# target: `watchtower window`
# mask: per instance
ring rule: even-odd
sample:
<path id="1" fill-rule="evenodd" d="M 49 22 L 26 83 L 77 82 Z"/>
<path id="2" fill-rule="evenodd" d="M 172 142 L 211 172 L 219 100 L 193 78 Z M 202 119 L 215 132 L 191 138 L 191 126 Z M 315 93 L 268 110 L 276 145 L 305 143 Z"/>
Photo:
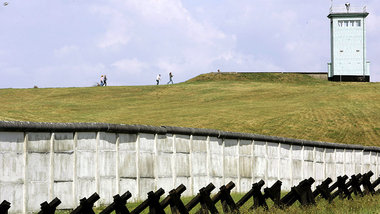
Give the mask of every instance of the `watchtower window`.
<path id="1" fill-rule="evenodd" d="M 360 27 L 361 25 L 361 21 L 359 20 L 342 20 L 338 21 L 338 26 L 341 27 Z"/>

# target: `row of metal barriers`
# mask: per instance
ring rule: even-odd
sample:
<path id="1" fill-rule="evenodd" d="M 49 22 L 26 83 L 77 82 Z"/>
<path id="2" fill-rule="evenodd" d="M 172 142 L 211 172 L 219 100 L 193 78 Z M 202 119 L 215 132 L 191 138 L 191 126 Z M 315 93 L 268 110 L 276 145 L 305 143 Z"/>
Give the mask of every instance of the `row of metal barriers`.
<path id="1" fill-rule="evenodd" d="M 181 195 L 187 188 L 182 184 L 170 191 L 164 199 L 160 200 L 165 191 L 161 188 L 154 192 L 152 191 L 147 194 L 147 199 L 131 211 L 126 207 L 127 201 L 133 195 L 128 191 L 121 195 L 118 194 L 113 197 L 114 201 L 99 213 L 102 214 L 111 214 L 114 210 L 116 214 L 139 214 L 148 208 L 150 214 L 163 214 L 169 205 L 171 213 L 178 214 L 187 214 L 199 204 L 201 208 L 198 208 L 197 213 L 208 213 L 217 214 L 221 212 L 226 213 L 240 213 L 240 209 L 251 197 L 253 200 L 253 204 L 249 206 L 251 210 L 259 208 L 268 209 L 267 199 L 272 200 L 275 207 L 282 209 L 289 207 L 298 201 L 301 206 L 308 206 L 316 204 L 317 197 L 327 200 L 331 203 L 338 196 L 342 199 L 352 199 L 352 194 L 361 196 L 379 194 L 380 190 L 375 191 L 376 187 L 380 184 L 380 177 L 371 183 L 371 177 L 375 174 L 371 171 L 364 174 L 351 175 L 350 180 L 347 175 L 337 177 L 337 181 L 332 184 L 332 178 L 325 179 L 319 186 L 318 184 L 313 192 L 312 187 L 315 181 L 312 177 L 302 181 L 297 185 L 292 187 L 290 192 L 281 198 L 281 187 L 282 183 L 279 179 L 270 187 L 265 188 L 261 190 L 265 183 L 263 180 L 253 184 L 252 187 L 239 201 L 235 202 L 231 196 L 231 192 L 235 185 L 232 181 L 225 185 L 221 186 L 216 194 L 211 194 L 215 187 L 212 183 L 200 189 L 198 194 L 185 205 L 181 199 Z M 100 198 L 98 194 L 94 193 L 88 198 L 84 198 L 80 199 L 80 205 L 71 211 L 71 214 L 96 214 L 93 210 L 94 205 Z M 38 214 L 54 214 L 58 207 L 61 203 L 60 199 L 56 198 L 49 203 L 46 201 L 41 204 L 41 210 Z M 11 204 L 5 200 L 0 205 L 0 214 L 8 214 Z M 215 205 L 220 201 L 222 209 L 220 212 Z"/>

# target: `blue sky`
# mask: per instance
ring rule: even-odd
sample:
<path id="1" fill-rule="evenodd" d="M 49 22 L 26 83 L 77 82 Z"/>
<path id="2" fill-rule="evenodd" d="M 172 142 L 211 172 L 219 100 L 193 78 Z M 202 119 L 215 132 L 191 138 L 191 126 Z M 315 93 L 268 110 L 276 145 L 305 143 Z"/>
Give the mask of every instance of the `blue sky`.
<path id="1" fill-rule="evenodd" d="M 173 82 L 181 82 L 202 73 L 214 72 L 218 69 L 225 72 L 246 71 L 327 71 L 327 64 L 330 60 L 329 11 L 331 0 L 310 1 L 306 0 L 188 0 L 110 0 L 106 1 L 64 0 L 28 0 L 6 0 L 8 5 L 4 6 L 4 0 L 0 4 L 0 73 L 1 77 L 0 88 L 29 88 L 35 85 L 42 87 L 83 87 L 95 85 L 103 73 L 107 75 L 109 85 L 154 85 L 156 76 L 159 72 L 163 77 L 163 82 L 167 83 L 169 71 L 174 74 Z M 380 81 L 380 17 L 380 0 L 352 0 L 350 5 L 357 6 L 366 5 L 370 14 L 366 20 L 367 28 L 367 58 L 371 63 L 371 79 L 376 82 Z M 334 5 L 343 4 L 347 1 L 334 0 Z"/>

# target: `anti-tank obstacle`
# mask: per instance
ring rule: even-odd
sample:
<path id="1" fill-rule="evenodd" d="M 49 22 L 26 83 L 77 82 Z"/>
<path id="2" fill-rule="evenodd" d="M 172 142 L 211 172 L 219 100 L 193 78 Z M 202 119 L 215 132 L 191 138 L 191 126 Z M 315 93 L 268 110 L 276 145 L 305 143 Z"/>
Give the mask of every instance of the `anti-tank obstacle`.
<path id="1" fill-rule="evenodd" d="M 156 191 L 147 193 L 147 199 L 130 212 L 126 205 L 132 194 L 128 191 L 121 195 L 115 194 L 113 202 L 100 212 L 102 214 L 111 214 L 114 210 L 116 214 L 139 214 L 148 208 L 150 214 L 163 214 L 168 212 L 176 214 L 187 214 L 199 204 L 201 208 L 195 212 L 200 214 L 207 213 L 215 214 L 222 213 L 233 213 L 238 214 L 243 206 L 252 198 L 253 202 L 249 209 L 253 210 L 260 207 L 266 210 L 270 208 L 265 200 L 270 199 L 274 202 L 274 207 L 285 209 L 298 201 L 301 206 L 311 206 L 316 204 L 320 199 L 329 201 L 331 204 L 335 198 L 347 199 L 352 200 L 352 193 L 359 196 L 379 194 L 380 190 L 376 191 L 376 187 L 380 184 L 380 177 L 371 183 L 371 178 L 374 174 L 371 170 L 363 175 L 359 173 L 350 177 L 346 175 L 342 176 L 338 176 L 336 182 L 332 183 L 332 178 L 327 178 L 312 191 L 312 186 L 315 181 L 312 177 L 308 179 L 303 180 L 298 184 L 292 187 L 290 192 L 281 198 L 281 188 L 282 182 L 278 180 L 270 187 L 262 189 L 265 184 L 263 180 L 253 184 L 251 189 L 236 203 L 230 195 L 235 185 L 232 181 L 227 184 L 220 187 L 218 192 L 212 196 L 212 192 L 216 187 L 211 183 L 199 190 L 199 193 L 186 204 L 180 199 L 187 188 L 182 184 L 170 191 L 164 199 L 160 200 L 166 191 L 161 188 Z M 88 214 L 95 213 L 93 209 L 94 204 L 100 197 L 96 192 L 88 198 L 84 198 L 80 199 L 80 205 L 70 212 L 73 214 Z M 46 201 L 40 204 L 41 210 L 38 214 L 53 214 L 61 203 L 58 198 L 54 198 L 50 203 Z M 0 214 L 7 214 L 12 204 L 5 200 L 0 205 Z M 222 209 L 218 210 L 216 204 L 220 202 Z"/>

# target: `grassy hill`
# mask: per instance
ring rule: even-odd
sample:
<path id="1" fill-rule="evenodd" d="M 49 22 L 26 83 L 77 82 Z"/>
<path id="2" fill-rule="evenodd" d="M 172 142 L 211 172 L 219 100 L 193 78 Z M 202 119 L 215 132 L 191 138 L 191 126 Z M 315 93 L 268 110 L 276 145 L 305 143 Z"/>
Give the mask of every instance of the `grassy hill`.
<path id="1" fill-rule="evenodd" d="M 217 129 L 229 131 L 244 132 L 311 140 L 380 146 L 380 83 L 341 83 L 318 80 L 302 74 L 238 73 L 211 73 L 198 76 L 184 83 L 172 85 L 150 86 L 68 88 L 16 89 L 0 89 L 0 120 L 11 120 L 49 122 L 98 122 L 130 124 L 165 125 Z"/>

